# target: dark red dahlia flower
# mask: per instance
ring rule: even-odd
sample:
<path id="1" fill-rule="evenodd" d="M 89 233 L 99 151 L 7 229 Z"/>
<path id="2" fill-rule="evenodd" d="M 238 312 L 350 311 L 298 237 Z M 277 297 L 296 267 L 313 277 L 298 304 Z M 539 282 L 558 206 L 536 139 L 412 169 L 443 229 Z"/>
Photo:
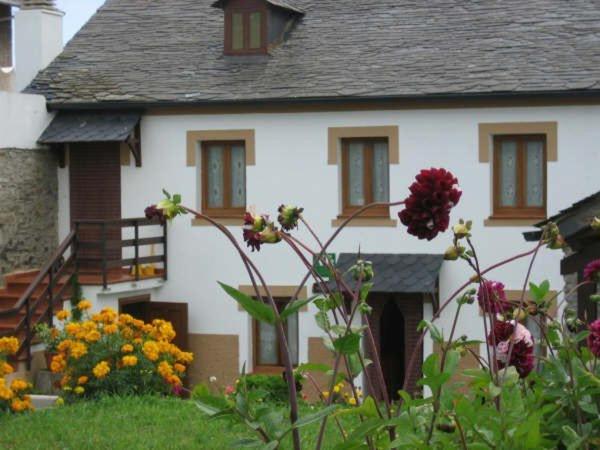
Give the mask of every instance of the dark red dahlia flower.
<path id="1" fill-rule="evenodd" d="M 432 168 L 428 170 L 423 170 L 416 176 L 416 180 L 410 187 L 411 194 L 405 201 L 405 209 L 399 213 L 400 220 L 408 229 L 409 233 L 423 239 L 431 240 L 448 228 L 450 221 L 450 211 L 460 200 L 462 193 L 457 186 L 458 180 L 452 173 L 444 169 Z"/>
<path id="2" fill-rule="evenodd" d="M 535 361 L 533 350 L 533 346 L 529 346 L 525 341 L 515 342 L 512 350 L 509 364 L 515 367 L 521 378 L 527 377 L 534 367 Z"/>
<path id="3" fill-rule="evenodd" d="M 488 343 L 492 345 L 500 342 L 509 340 L 512 335 L 514 331 L 514 325 L 509 322 L 499 321 L 495 321 L 493 331 L 489 334 L 488 339 Z"/>
<path id="4" fill-rule="evenodd" d="M 477 297 L 479 305 L 483 311 L 491 314 L 502 313 L 510 310 L 512 306 L 506 297 L 503 283 L 487 280 L 485 280 L 480 286 Z"/>
<path id="5" fill-rule="evenodd" d="M 145 214 L 146 218 L 150 220 L 157 219 L 163 224 L 166 222 L 166 218 L 164 214 L 162 209 L 158 209 L 156 205 L 150 205 L 152 206 L 148 206 L 145 210 Z"/>
<path id="6" fill-rule="evenodd" d="M 584 279 L 588 281 L 596 281 L 600 282 L 600 259 L 589 262 L 584 269 Z"/>
<path id="7" fill-rule="evenodd" d="M 587 339 L 587 343 L 590 350 L 595 356 L 600 358 L 600 318 L 590 324 L 589 327 L 590 334 Z"/>
<path id="8" fill-rule="evenodd" d="M 267 215 L 255 215 L 246 211 L 244 218 L 243 238 L 248 247 L 252 247 L 252 251 L 259 251 L 262 244 L 272 244 L 280 242 L 282 239 L 279 230 L 274 226 L 273 222 L 269 222 Z"/>

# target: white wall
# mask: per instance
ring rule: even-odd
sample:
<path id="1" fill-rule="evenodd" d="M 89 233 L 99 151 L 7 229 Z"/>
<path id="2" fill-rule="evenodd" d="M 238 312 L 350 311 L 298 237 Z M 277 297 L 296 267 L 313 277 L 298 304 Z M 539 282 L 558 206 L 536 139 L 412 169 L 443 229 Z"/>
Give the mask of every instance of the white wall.
<path id="1" fill-rule="evenodd" d="M 0 148 L 9 148 L 32 149 L 38 147 L 37 140 L 51 120 L 52 115 L 47 112 L 45 98 L 39 95 L 32 95 L 0 91 Z"/>
<path id="2" fill-rule="evenodd" d="M 327 128 L 343 126 L 398 125 L 400 132 L 400 164 L 391 166 L 391 200 L 404 199 L 415 174 L 422 168 L 445 167 L 457 175 L 464 193 L 461 201 L 452 214 L 453 223 L 461 217 L 474 220 L 474 239 L 484 266 L 533 247 L 521 237 L 526 228 L 489 228 L 482 225 L 490 213 L 491 166 L 478 162 L 478 122 L 558 121 L 558 161 L 548 165 L 548 210 L 551 214 L 600 188 L 597 171 L 600 166 L 600 106 L 533 108 L 488 108 L 476 109 L 228 115 L 146 116 L 142 122 L 143 168 L 136 168 L 132 165 L 122 170 L 123 217 L 141 216 L 146 205 L 159 201 L 163 187 L 174 193 L 181 193 L 187 206 L 199 205 L 197 170 L 186 166 L 186 130 L 256 129 L 256 165 L 247 168 L 247 204 L 275 216 L 279 203 L 293 203 L 305 207 L 305 216 L 324 237 L 334 232 L 330 222 L 339 212 L 338 166 L 327 165 Z M 169 227 L 169 280 L 160 292 L 158 300 L 189 303 L 190 333 L 240 334 L 240 362 L 250 361 L 250 321 L 218 287 L 217 280 L 236 286 L 249 283 L 243 267 L 231 247 L 216 230 L 206 227 L 192 227 L 190 218 L 180 218 Z M 331 249 L 336 252 L 354 252 L 395 253 L 443 253 L 451 243 L 451 234 L 441 235 L 432 242 L 420 241 L 406 233 L 405 227 L 394 228 L 348 228 Z M 304 274 L 302 266 L 283 243 L 252 255 L 272 285 L 292 285 L 298 283 Z M 553 289 L 560 290 L 563 284 L 559 271 L 560 252 L 543 251 L 533 271 L 532 281 L 550 280 Z M 441 274 L 441 296 L 442 300 L 471 274 L 464 263 L 444 263 Z M 490 275 L 512 289 L 521 289 L 528 261 L 521 261 Z M 459 332 L 474 338 L 483 338 L 482 323 L 476 305 L 467 308 L 459 323 Z M 300 357 L 307 358 L 307 337 L 320 335 L 309 312 L 301 314 Z M 439 323 L 448 330 L 453 311 L 452 307 Z M 231 231 L 242 241 L 241 227 L 230 227 Z M 310 241 L 302 228 L 296 235 Z"/>

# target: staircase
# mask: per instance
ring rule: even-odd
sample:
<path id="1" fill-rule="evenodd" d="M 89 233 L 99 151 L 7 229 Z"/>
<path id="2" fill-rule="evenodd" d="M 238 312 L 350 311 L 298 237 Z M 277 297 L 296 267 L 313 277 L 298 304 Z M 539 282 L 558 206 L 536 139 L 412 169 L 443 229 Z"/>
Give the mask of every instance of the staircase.
<path id="1" fill-rule="evenodd" d="M 167 279 L 167 241 L 166 224 L 144 218 L 110 220 L 76 221 L 73 229 L 44 266 L 39 270 L 10 274 L 5 276 L 5 287 L 0 289 L 0 336 L 16 336 L 20 342 L 20 347 L 15 357 L 17 361 L 26 363 L 28 371 L 31 367 L 31 346 L 36 343 L 34 330 L 36 325 L 45 323 L 52 327 L 55 313 L 63 307 L 64 302 L 70 298 L 73 277 L 77 277 L 80 284 L 102 286 L 105 290 L 109 284 L 130 281 L 136 282 L 146 278 L 159 278 Z M 141 264 L 162 264 L 161 268 L 148 275 L 140 272 Z M 158 227 L 160 231 L 153 236 L 146 232 L 144 237 L 140 236 L 140 227 Z M 139 249 L 145 246 L 153 246 L 149 256 L 142 256 Z M 123 239 L 122 229 L 131 228 L 133 238 Z M 131 247 L 133 256 L 124 258 L 121 250 Z M 154 255 L 154 245 L 162 245 L 162 252 Z"/>

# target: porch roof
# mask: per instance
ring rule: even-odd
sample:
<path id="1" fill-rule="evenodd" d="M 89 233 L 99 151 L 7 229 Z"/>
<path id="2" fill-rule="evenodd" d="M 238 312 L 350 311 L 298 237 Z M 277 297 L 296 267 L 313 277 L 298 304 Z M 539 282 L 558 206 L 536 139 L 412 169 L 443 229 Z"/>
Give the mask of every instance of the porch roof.
<path id="1" fill-rule="evenodd" d="M 59 112 L 37 141 L 42 144 L 56 144 L 86 142 L 125 142 L 139 122 L 141 117 L 139 113 L 130 112 L 108 113 L 103 112 L 83 113 Z"/>
<path id="2" fill-rule="evenodd" d="M 358 258 L 372 262 L 375 275 L 372 292 L 383 293 L 432 293 L 436 291 L 439 272 L 444 259 L 443 255 L 431 254 L 372 254 L 342 253 L 338 257 L 337 268 L 343 274 L 356 263 Z M 352 275 L 348 273 L 344 277 L 346 281 L 350 281 Z"/>

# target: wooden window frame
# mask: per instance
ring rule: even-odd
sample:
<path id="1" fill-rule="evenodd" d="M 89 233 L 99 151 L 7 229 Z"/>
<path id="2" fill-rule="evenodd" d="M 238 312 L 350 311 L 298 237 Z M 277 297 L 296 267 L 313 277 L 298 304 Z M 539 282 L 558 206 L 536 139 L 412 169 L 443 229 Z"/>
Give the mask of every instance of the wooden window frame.
<path id="1" fill-rule="evenodd" d="M 273 374 L 281 374 L 281 372 L 285 366 L 283 362 L 283 354 L 279 346 L 279 340 L 277 328 L 276 327 L 277 337 L 276 341 L 278 358 L 278 364 L 274 365 L 259 364 L 260 329 L 259 323 L 256 319 L 252 319 L 253 341 L 253 354 L 254 372 L 258 373 Z M 290 302 L 291 298 L 287 297 L 275 297 L 274 299 L 281 311 Z M 299 336 L 300 328 L 298 325 L 296 340 L 299 346 Z M 296 362 L 292 362 L 294 367 L 297 367 L 298 363 Z M 298 321 L 299 319 L 299 315 L 297 311 L 295 314 L 298 315 Z M 299 354 L 299 348 L 297 350 Z"/>
<path id="2" fill-rule="evenodd" d="M 547 215 L 547 168 L 548 162 L 547 139 L 546 134 L 507 134 L 493 136 L 493 210 L 492 219 L 545 219 Z M 529 207 L 525 206 L 526 155 L 524 148 L 525 142 L 534 140 L 542 141 L 543 145 L 543 186 L 544 190 L 542 207 Z M 517 145 L 517 206 L 513 207 L 500 206 L 501 194 L 500 154 L 501 146 L 503 141 L 515 141 Z"/>
<path id="3" fill-rule="evenodd" d="M 225 55 L 247 55 L 266 54 L 268 49 L 268 29 L 267 25 L 268 17 L 268 10 L 266 6 L 260 2 L 251 1 L 246 7 L 237 6 L 226 9 L 225 14 Z M 257 12 L 261 12 L 261 44 L 260 48 L 250 49 L 250 15 Z M 243 18 L 243 49 L 233 49 L 233 14 L 242 14 Z"/>
<path id="4" fill-rule="evenodd" d="M 232 188 L 231 183 L 231 150 L 233 146 L 243 146 L 245 153 L 246 149 L 245 141 L 235 140 L 225 140 L 221 141 L 201 141 L 202 174 L 201 178 L 202 182 L 202 212 L 207 215 L 216 218 L 235 218 L 240 219 L 246 211 L 246 204 L 242 207 L 231 207 Z M 220 208 L 210 208 L 208 200 L 208 147 L 218 145 L 223 146 L 224 155 L 223 160 L 223 201 L 224 207 Z M 244 177 L 245 181 L 244 185 L 245 197 L 247 193 L 247 186 L 246 177 Z M 243 170 L 246 171 L 246 163 Z M 244 162 L 245 164 L 245 154 L 244 155 Z"/>
<path id="5" fill-rule="evenodd" d="M 363 207 L 350 205 L 349 194 L 350 181 L 349 168 L 349 144 L 353 142 L 362 142 L 366 145 L 363 150 L 364 166 L 363 187 L 365 195 L 365 206 L 373 202 L 373 160 L 374 144 L 378 142 L 385 142 L 388 146 L 388 152 L 390 143 L 388 137 L 369 137 L 365 138 L 341 138 L 341 145 L 342 175 L 342 212 L 340 218 L 348 217 Z M 371 208 L 363 213 L 361 217 L 389 218 L 390 214 L 389 207 L 385 206 Z M 389 179 L 389 167 L 390 163 L 388 159 L 388 181 Z"/>

